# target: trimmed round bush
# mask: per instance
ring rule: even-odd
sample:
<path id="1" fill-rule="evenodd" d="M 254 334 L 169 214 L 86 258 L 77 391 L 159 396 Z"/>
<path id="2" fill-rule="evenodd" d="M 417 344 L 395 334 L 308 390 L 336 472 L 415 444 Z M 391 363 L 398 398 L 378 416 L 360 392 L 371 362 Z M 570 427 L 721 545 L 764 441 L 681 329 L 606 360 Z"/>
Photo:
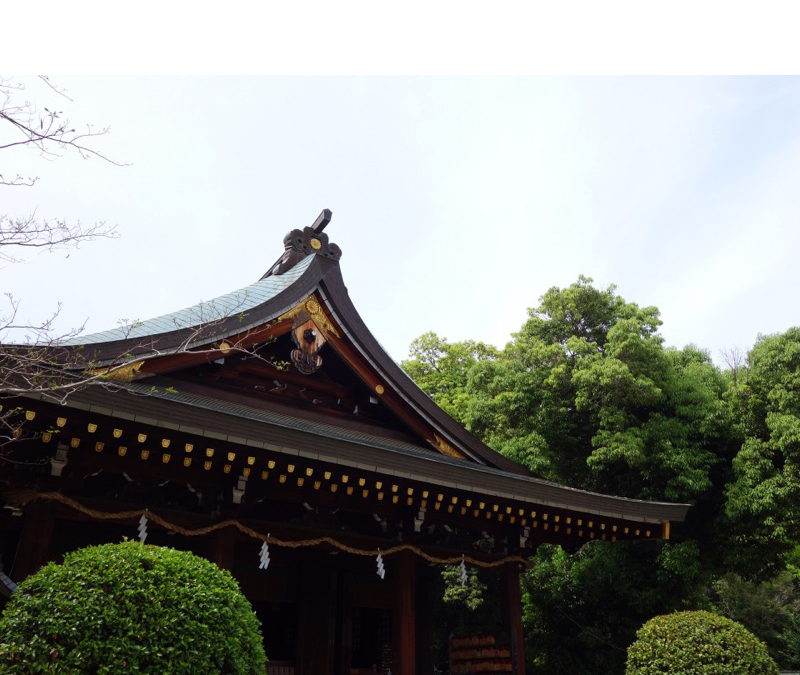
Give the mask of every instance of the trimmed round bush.
<path id="1" fill-rule="evenodd" d="M 232 576 L 212 563 L 187 552 L 132 542 L 88 547 L 68 554 L 62 564 L 50 563 L 21 583 L 0 620 L 0 674 L 42 673 L 107 675 L 121 673 L 263 675 L 266 663 L 259 622 Z"/>
<path id="2" fill-rule="evenodd" d="M 740 624 L 724 617 L 705 611 L 688 611 L 654 617 L 637 632 L 637 639 L 628 649 L 626 675 L 651 675 L 659 673 L 668 673 L 672 675 L 778 675 L 779 670 L 763 643 Z"/>

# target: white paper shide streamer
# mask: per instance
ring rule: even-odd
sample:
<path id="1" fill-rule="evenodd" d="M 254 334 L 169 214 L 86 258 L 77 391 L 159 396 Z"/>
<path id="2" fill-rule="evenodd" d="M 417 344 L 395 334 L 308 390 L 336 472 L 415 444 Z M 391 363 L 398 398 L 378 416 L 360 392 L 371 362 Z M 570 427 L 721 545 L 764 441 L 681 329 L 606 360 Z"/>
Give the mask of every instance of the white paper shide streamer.
<path id="1" fill-rule="evenodd" d="M 383 558 L 381 554 L 380 549 L 378 549 L 378 554 L 376 559 L 377 567 L 377 573 L 380 578 L 383 579 L 385 575 L 385 569 L 383 561 Z"/>
<path id="2" fill-rule="evenodd" d="M 265 540 L 262 544 L 259 555 L 260 560 L 259 569 L 267 569 L 270 563 L 269 548 Z M 268 533 L 267 538 L 271 535 Z"/>
<path id="3" fill-rule="evenodd" d="M 141 515 L 138 526 L 138 537 L 140 542 L 144 543 L 148 533 L 147 526 L 147 519 L 145 515 Z"/>

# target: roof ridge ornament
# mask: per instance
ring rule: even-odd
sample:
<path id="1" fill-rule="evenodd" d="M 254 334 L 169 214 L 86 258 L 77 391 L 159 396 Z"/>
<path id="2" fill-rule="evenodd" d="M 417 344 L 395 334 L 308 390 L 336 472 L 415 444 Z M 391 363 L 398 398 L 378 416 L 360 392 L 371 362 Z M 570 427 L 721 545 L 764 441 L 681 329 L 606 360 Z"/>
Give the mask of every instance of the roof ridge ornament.
<path id="1" fill-rule="evenodd" d="M 293 230 L 284 237 L 284 244 L 285 250 L 283 254 L 262 278 L 274 275 L 281 275 L 310 255 L 316 254 L 337 261 L 341 258 L 341 250 L 336 244 L 330 243 L 327 235 L 323 231 L 332 218 L 332 212 L 328 209 L 324 209 L 311 226 Z"/>

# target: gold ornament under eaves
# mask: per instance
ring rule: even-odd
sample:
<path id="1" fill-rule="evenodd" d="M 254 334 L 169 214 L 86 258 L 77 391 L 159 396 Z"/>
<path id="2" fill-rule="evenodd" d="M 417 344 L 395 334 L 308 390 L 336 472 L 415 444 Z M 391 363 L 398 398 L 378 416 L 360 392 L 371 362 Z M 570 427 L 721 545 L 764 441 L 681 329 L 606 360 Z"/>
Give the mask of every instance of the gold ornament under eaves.
<path id="1" fill-rule="evenodd" d="M 145 360 L 139 360 L 119 366 L 111 366 L 104 368 L 90 370 L 86 371 L 89 376 L 103 376 L 107 379 L 116 381 L 129 382 L 137 378 L 140 374 L 140 370 Z"/>
<path id="2" fill-rule="evenodd" d="M 296 326 L 310 319 L 325 333 L 330 333 L 339 339 L 340 334 L 324 312 L 318 300 L 312 295 L 303 300 L 297 305 L 277 318 L 279 322 L 291 318 Z"/>
<path id="3" fill-rule="evenodd" d="M 465 459 L 464 455 L 451 445 L 441 438 L 438 434 L 434 433 L 434 441 L 428 441 L 431 445 L 444 454 L 448 456 L 460 459 Z"/>

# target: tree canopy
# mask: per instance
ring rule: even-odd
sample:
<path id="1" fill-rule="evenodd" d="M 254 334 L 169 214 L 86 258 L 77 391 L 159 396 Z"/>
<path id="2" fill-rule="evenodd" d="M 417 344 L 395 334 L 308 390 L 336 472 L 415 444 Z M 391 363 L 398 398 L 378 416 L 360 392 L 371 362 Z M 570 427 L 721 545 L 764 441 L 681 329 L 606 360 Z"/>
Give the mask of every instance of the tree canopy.
<path id="1" fill-rule="evenodd" d="M 626 301 L 613 286 L 598 289 L 589 278 L 581 277 L 567 288 L 550 288 L 528 312 L 528 318 L 502 350 L 474 341 L 452 343 L 430 332 L 413 341 L 405 369 L 445 410 L 490 446 L 542 477 L 576 487 L 634 498 L 691 503 L 687 521 L 674 529 L 670 542 L 591 543 L 572 556 L 550 546 L 539 547 L 533 568 L 524 579 L 526 635 L 531 673 L 624 672 L 625 651 L 638 628 L 654 614 L 715 606 L 714 581 L 731 574 L 756 585 L 787 568 L 799 543 L 800 486 L 800 328 L 761 338 L 750 352 L 724 369 L 717 367 L 707 352 L 691 344 L 680 349 L 664 346 L 659 309 Z"/>

